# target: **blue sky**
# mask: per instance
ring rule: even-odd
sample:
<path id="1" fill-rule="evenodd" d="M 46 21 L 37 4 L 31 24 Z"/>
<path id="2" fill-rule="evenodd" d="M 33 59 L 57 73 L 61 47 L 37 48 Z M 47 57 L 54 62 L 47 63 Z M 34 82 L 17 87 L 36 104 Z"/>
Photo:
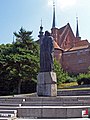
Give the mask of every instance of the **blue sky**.
<path id="1" fill-rule="evenodd" d="M 21 27 L 25 28 L 26 30 L 33 31 L 33 33 L 32 35 L 35 40 L 38 39 L 37 35 L 38 37 L 39 28 L 41 23 L 41 19 L 42 17 L 42 22 L 44 29 L 44 31 L 47 30 L 51 31 L 50 30 L 52 26 L 52 0 L 0 0 L 0 44 L 12 43 L 13 39 L 13 32 L 18 31 L 19 31 Z M 69 22 L 72 28 L 74 33 L 75 33 L 76 29 L 76 16 L 78 16 L 79 22 L 79 32 L 82 39 L 88 39 L 90 42 L 90 0 L 55 0 L 56 8 L 56 26 L 59 28 L 65 25 Z"/>

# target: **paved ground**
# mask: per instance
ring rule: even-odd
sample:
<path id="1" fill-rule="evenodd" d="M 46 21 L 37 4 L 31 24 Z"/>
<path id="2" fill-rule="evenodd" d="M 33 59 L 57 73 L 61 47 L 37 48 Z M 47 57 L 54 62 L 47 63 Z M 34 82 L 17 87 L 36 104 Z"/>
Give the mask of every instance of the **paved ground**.
<path id="1" fill-rule="evenodd" d="M 60 109 L 64 108 L 69 109 L 69 108 L 73 110 L 72 108 L 79 109 L 83 108 L 83 110 L 85 109 L 86 111 L 86 108 L 90 108 L 90 98 L 89 94 L 88 96 L 65 96 L 49 97 L 37 97 L 36 94 L 31 95 L 27 94 L 28 95 L 22 95 L 6 96 L 0 97 L 0 111 L 4 111 L 1 114 L 8 114 L 5 111 L 13 111 L 18 109 L 19 107 L 19 113 L 21 109 L 27 109 L 36 108 L 35 111 L 38 108 L 44 108 L 42 109 L 46 108 L 44 109 L 51 108 L 58 108 L 56 109 L 60 108 L 58 109 L 62 108 Z M 1 118 L 0 116 L 0 120 L 25 120 L 36 119 L 34 118 L 25 119 L 21 118 L 22 119 L 18 118 L 14 119 L 8 118 Z M 74 117 L 72 116 L 73 117 L 69 119 L 68 120 L 89 120 L 89 118 L 73 118 Z M 58 119 L 61 120 L 66 120 L 66 119 Z M 80 111 L 82 110 L 79 110 L 80 115 L 81 113 Z M 71 110 L 70 112 L 74 113 L 75 111 L 72 112 Z M 75 113 L 74 115 L 77 115 L 78 113 L 77 114 Z M 12 114 L 10 113 L 12 112 L 8 113 L 9 114 Z M 54 114 L 56 112 L 55 110 Z M 67 113 L 69 114 L 69 112 Z M 20 117 L 22 117 L 21 115 Z M 62 118 L 61 116 L 60 118 Z M 60 115 L 60 112 L 59 113 Z M 70 114 L 71 115 L 73 114 Z"/>
<path id="2" fill-rule="evenodd" d="M 76 118 L 70 119 L 71 118 L 67 119 L 67 120 L 90 120 L 90 118 Z M 16 119 L 19 120 L 31 120 L 29 119 Z M 66 120 L 66 119 L 58 119 L 61 120 Z M 42 119 L 42 120 L 46 120 L 44 119 Z M 38 118 L 37 120 L 39 120 Z M 34 120 L 34 119 L 33 118 L 33 120 Z M 53 120 L 53 119 L 52 118 L 52 120 Z M 57 119 L 56 118 L 56 120 L 57 120 Z M 41 120 L 41 119 L 40 119 L 40 120 Z"/>
<path id="3" fill-rule="evenodd" d="M 0 118 L 0 120 L 29 120 L 31 119 L 21 119 L 23 118 L 19 119 L 17 117 L 17 119 L 5 118 Z M 67 119 L 67 120 L 90 120 L 89 118 L 76 118 L 70 119 L 71 118 Z M 55 119 L 58 120 L 66 120 L 66 119 Z M 35 119 L 33 119 L 31 120 L 37 120 Z M 38 120 L 42 120 L 41 119 L 37 119 Z M 44 120 L 46 119 L 42 119 L 43 120 Z M 53 120 L 53 119 L 52 118 L 52 120 Z"/>
<path id="4" fill-rule="evenodd" d="M 73 119 L 70 118 L 68 119 L 55 119 L 58 120 L 90 120 L 90 118 L 71 118 Z M 16 119 L 6 118 L 0 118 L 0 120 L 30 120 L 30 119 L 17 118 Z M 36 120 L 36 119 L 31 118 L 31 120 Z M 41 119 L 37 119 L 37 120 L 41 120 Z M 42 120 L 46 120 L 44 119 L 42 119 Z M 51 120 L 53 120 L 52 118 Z M 48 120 L 48 119 L 47 118 L 47 120 Z M 50 119 L 49 118 L 49 120 L 50 120 Z"/>

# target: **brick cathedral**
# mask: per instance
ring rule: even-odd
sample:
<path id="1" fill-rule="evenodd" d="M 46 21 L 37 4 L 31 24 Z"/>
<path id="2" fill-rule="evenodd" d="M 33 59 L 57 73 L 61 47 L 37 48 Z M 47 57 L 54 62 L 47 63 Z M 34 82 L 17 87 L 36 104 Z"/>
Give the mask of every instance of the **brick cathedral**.
<path id="1" fill-rule="evenodd" d="M 54 55 L 55 57 L 59 62 L 64 70 L 72 74 L 73 72 L 73 74 L 84 73 L 88 72 L 88 69 L 90 65 L 90 44 L 86 38 L 86 40 L 82 40 L 80 36 L 79 35 L 78 23 L 78 19 L 77 17 L 77 22 L 76 35 L 74 35 L 72 28 L 71 28 L 69 23 L 68 23 L 64 26 L 60 28 L 57 28 L 55 25 L 55 5 L 53 5 L 53 21 L 51 30 L 51 34 L 54 39 Z M 42 33 L 43 28 L 41 24 L 40 31 L 40 35 L 44 34 L 43 33 L 43 31 Z"/>

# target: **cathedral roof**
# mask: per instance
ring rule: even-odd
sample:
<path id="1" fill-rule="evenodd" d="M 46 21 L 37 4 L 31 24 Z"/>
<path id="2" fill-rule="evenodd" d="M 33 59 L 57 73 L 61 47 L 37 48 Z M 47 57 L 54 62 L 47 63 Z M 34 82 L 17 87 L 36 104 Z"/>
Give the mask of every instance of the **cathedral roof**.
<path id="1" fill-rule="evenodd" d="M 59 29 L 59 33 L 62 34 L 62 33 L 66 27 L 68 25 L 66 25 L 64 26 Z"/>
<path id="2" fill-rule="evenodd" d="M 59 33 L 61 34 L 65 32 L 66 30 L 67 32 L 69 28 L 72 32 L 73 34 L 74 36 L 74 34 L 69 23 L 66 23 L 68 24 L 64 26 L 59 29 Z"/>
<path id="3" fill-rule="evenodd" d="M 80 41 L 76 41 L 75 46 L 76 47 L 83 46 L 90 45 L 90 42 L 89 44 L 88 40 L 78 40 Z"/>
<path id="4" fill-rule="evenodd" d="M 74 47 L 67 51 L 73 51 L 83 49 L 85 49 L 89 47 L 89 45 L 86 45 L 82 46 Z"/>
<path id="5" fill-rule="evenodd" d="M 88 40 L 82 40 L 77 42 L 76 42 L 73 47 L 72 47 L 69 49 L 65 49 L 65 51 L 72 51 L 76 50 L 85 49 L 89 47 L 90 46 L 90 42 L 89 44 Z"/>
<path id="6" fill-rule="evenodd" d="M 59 47 L 59 46 L 54 40 L 54 49 L 62 50 L 63 52 L 63 49 Z"/>
<path id="7" fill-rule="evenodd" d="M 68 35 L 72 38 L 70 39 L 74 41 L 75 39 L 74 33 L 73 32 L 69 23 L 66 23 L 68 24 L 59 29 L 60 39 L 60 44 L 59 42 L 60 47 L 62 44 L 66 39 L 67 35 L 70 34 Z"/>

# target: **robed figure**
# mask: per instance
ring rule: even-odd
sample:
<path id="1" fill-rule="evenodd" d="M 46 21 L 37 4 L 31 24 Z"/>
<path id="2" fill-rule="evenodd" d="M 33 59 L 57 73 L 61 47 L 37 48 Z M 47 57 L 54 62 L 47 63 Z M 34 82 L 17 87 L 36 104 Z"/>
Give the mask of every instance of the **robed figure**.
<path id="1" fill-rule="evenodd" d="M 53 71 L 53 66 L 54 52 L 54 48 L 53 39 L 51 35 L 48 31 L 46 31 L 44 36 L 40 39 L 40 72 L 49 72 Z"/>

